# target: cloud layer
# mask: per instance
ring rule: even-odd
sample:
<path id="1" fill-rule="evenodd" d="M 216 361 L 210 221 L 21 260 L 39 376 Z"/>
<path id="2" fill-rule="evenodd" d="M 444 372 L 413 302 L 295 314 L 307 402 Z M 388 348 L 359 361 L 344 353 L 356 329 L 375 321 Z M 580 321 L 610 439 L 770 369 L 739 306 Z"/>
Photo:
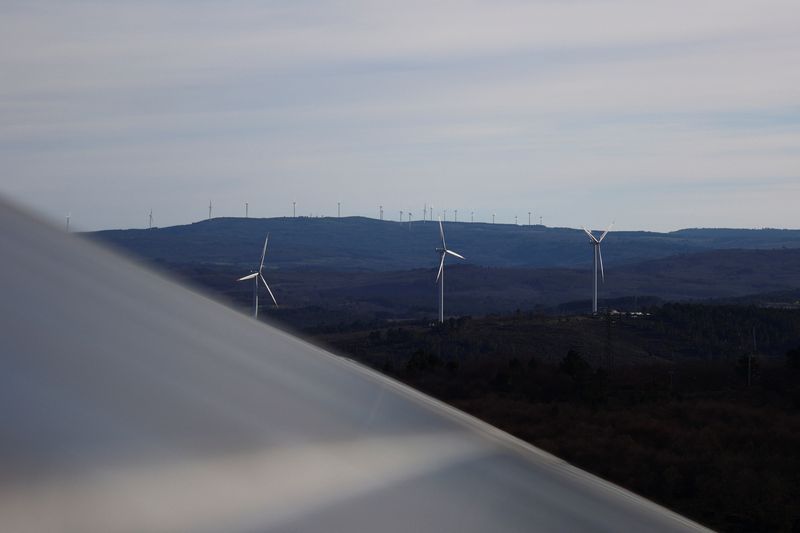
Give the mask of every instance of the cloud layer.
<path id="1" fill-rule="evenodd" d="M 86 228 L 142 226 L 151 207 L 161 226 L 203 218 L 209 198 L 215 202 L 217 215 L 242 215 L 247 201 L 254 217 L 290 214 L 293 199 L 302 214 L 335 214 L 337 200 L 343 202 L 345 214 L 376 215 L 379 203 L 393 217 L 402 209 L 420 215 L 424 203 L 507 222 L 532 210 L 552 225 L 600 225 L 614 217 L 622 228 L 672 229 L 689 226 L 798 227 L 794 206 L 800 198 L 800 42 L 800 5 L 795 1 L 540 1 L 387 2 L 241 1 L 228 2 L 5 2 L 0 9 L 0 142 L 1 192 L 57 218 L 72 210 L 75 222 Z"/>

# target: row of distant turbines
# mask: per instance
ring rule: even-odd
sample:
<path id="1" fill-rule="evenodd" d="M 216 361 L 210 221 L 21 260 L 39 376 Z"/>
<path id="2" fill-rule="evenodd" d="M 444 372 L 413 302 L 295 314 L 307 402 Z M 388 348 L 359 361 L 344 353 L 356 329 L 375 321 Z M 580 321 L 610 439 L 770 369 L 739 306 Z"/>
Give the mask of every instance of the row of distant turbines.
<path id="1" fill-rule="evenodd" d="M 598 311 L 598 265 L 600 270 L 601 279 L 604 283 L 604 270 L 601 249 L 601 244 L 613 226 L 613 221 L 604 232 L 597 239 L 590 229 L 582 228 L 589 238 L 593 249 L 593 286 L 592 313 L 596 315 Z M 444 323 L 444 274 L 445 260 L 448 255 L 464 260 L 464 256 L 448 248 L 446 243 L 442 220 L 438 219 L 439 225 L 441 244 L 436 250 L 440 257 L 439 266 L 435 282 L 439 285 L 439 322 Z M 276 308 L 278 307 L 277 301 L 262 273 L 269 239 L 269 232 L 265 240 L 258 269 L 236 280 L 243 281 L 253 280 L 253 317 L 258 318 L 260 281 L 264 285 Z"/>
<path id="2" fill-rule="evenodd" d="M 422 211 L 423 214 L 421 219 L 423 222 L 434 221 L 434 206 L 425 204 Z M 399 222 L 411 222 L 414 220 L 412 211 L 399 210 Z M 154 220 L 153 215 L 153 210 L 150 208 L 147 218 L 147 225 L 148 229 L 152 229 Z M 386 220 L 383 205 L 378 205 L 378 219 L 382 221 Z M 527 223 L 529 227 L 533 224 L 535 219 L 533 211 L 527 211 Z M 213 219 L 213 203 L 209 200 L 208 209 L 208 220 Z M 448 209 L 444 209 L 440 211 L 439 218 L 447 222 Z M 292 217 L 297 218 L 297 201 L 292 201 Z M 71 212 L 66 215 L 66 231 L 70 232 L 70 226 Z M 342 214 L 342 206 L 341 202 L 337 202 L 337 218 L 341 218 Z M 244 209 L 245 218 L 249 218 L 249 202 L 244 202 Z M 454 222 L 459 222 L 458 209 L 452 210 Z M 469 221 L 475 223 L 475 211 L 470 211 Z M 490 218 L 493 225 L 496 221 L 496 214 L 492 213 Z M 514 225 L 519 225 L 519 218 L 516 214 L 514 217 Z M 540 214 L 538 224 L 543 225 L 543 218 Z"/>
<path id="3" fill-rule="evenodd" d="M 434 206 L 425 203 L 422 212 L 422 221 L 434 221 Z M 399 210 L 399 222 L 411 222 L 413 219 L 413 212 L 404 210 Z M 383 205 L 378 205 L 378 220 L 385 220 L 385 213 Z M 297 218 L 297 201 L 292 201 L 292 217 Z M 212 219 L 213 209 L 213 203 L 209 200 L 208 211 L 208 219 Z M 528 225 L 532 225 L 534 219 L 532 211 L 528 211 L 527 214 Z M 447 222 L 448 209 L 442 209 L 440 218 Z M 245 218 L 249 218 L 249 202 L 244 202 Z M 337 217 L 341 218 L 342 206 L 341 202 L 337 202 Z M 458 223 L 458 209 L 453 209 L 453 221 Z M 475 222 L 475 212 L 470 210 L 470 222 Z M 519 217 L 515 214 L 514 219 L 514 225 L 519 225 Z M 152 227 L 152 209 L 149 215 L 149 227 Z M 496 214 L 492 212 L 492 223 L 496 222 Z M 539 219 L 539 224 L 543 223 L 543 218 L 540 214 Z"/>

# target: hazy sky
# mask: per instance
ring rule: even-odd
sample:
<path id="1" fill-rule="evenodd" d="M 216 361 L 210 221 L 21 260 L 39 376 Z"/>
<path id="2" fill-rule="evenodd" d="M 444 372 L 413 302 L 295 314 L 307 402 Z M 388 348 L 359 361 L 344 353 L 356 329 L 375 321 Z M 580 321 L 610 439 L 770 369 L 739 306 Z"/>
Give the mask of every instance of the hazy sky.
<path id="1" fill-rule="evenodd" d="M 800 227 L 800 2 L 763 0 L 363 1 L 132 1 L 0 1 L 0 192 L 59 220 L 71 210 L 73 223 L 85 229 L 144 226 L 151 207 L 158 226 L 204 219 L 211 198 L 215 215 L 241 216 L 248 201 L 251 216 L 291 215 L 291 200 L 298 201 L 298 214 L 336 214 L 336 201 L 343 202 L 343 213 L 376 216 L 379 203 L 395 219 L 401 209 L 418 217 L 425 202 L 467 218 L 473 209 L 477 219 L 512 222 L 515 214 L 526 223 L 528 210 L 549 225 L 601 226 L 616 218 L 618 228 L 667 230 L 692 226 Z"/>

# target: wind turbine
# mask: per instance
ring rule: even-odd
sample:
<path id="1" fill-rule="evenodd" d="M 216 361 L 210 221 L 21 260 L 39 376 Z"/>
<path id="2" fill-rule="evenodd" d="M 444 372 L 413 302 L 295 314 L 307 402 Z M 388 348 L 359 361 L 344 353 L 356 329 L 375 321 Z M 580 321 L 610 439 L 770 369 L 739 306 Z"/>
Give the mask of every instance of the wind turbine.
<path id="1" fill-rule="evenodd" d="M 599 239 L 595 237 L 591 231 L 583 227 L 584 232 L 587 234 L 593 247 L 593 296 L 592 311 L 593 315 L 596 315 L 598 311 L 597 299 L 598 289 L 597 268 L 599 263 L 602 281 L 604 282 L 604 273 L 601 249 L 601 243 L 614 224 L 613 221 L 602 234 Z"/>
<path id="2" fill-rule="evenodd" d="M 440 323 L 443 323 L 444 319 L 443 304 L 444 306 L 444 264 L 446 255 L 452 255 L 461 259 L 466 259 L 461 255 L 448 249 L 447 250 L 441 219 L 439 219 L 439 223 L 441 240 L 441 248 L 437 248 L 436 250 L 441 256 L 440 264 L 436 280 L 440 285 L 440 295 L 439 318 Z"/>
<path id="3" fill-rule="evenodd" d="M 254 318 L 258 318 L 258 296 L 259 280 L 261 280 L 269 293 L 277 309 L 278 305 L 277 302 L 270 288 L 264 278 L 261 272 L 262 272 L 269 236 L 269 234 L 267 234 L 264 245 L 261 259 L 258 271 L 238 279 L 237 281 L 244 281 L 252 279 L 254 280 L 254 310 L 253 314 Z"/>

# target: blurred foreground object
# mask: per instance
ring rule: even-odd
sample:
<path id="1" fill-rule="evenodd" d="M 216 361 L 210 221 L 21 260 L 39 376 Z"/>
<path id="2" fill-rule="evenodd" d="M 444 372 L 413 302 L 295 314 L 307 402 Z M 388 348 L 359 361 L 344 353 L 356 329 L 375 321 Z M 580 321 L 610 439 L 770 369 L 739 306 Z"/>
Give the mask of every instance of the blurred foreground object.
<path id="1" fill-rule="evenodd" d="M 182 287 L 78 237 L 56 230 L 0 200 L 0 322 L 2 370 L 0 386 L 0 523 L 3 531 L 96 533 L 176 531 L 198 532 L 359 531 L 697 531 L 703 528 L 638 496 L 598 479 L 485 424 L 354 363 L 335 356 Z"/>

